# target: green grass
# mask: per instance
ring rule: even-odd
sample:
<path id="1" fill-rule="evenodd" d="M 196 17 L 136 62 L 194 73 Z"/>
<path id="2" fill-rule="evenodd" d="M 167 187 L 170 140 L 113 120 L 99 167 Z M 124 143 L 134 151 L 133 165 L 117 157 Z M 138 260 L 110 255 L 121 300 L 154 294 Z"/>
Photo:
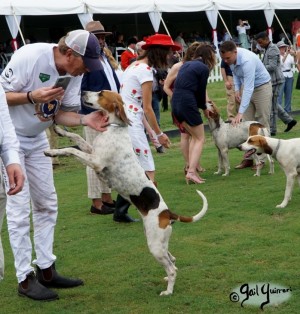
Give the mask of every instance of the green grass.
<path id="1" fill-rule="evenodd" d="M 194 215 L 203 205 L 195 190 L 199 189 L 207 196 L 209 207 L 206 217 L 194 224 L 175 223 L 170 241 L 170 250 L 177 259 L 178 274 L 173 296 L 167 297 L 159 297 L 159 293 L 166 288 L 163 269 L 154 259 L 148 250 L 141 222 L 129 225 L 113 223 L 111 216 L 89 215 L 90 202 L 87 197 L 85 168 L 74 158 L 60 158 L 61 165 L 55 169 L 55 182 L 59 200 L 59 215 L 55 236 L 54 251 L 57 256 L 57 268 L 62 274 L 82 278 L 85 282 L 84 286 L 72 289 L 58 290 L 61 300 L 45 303 L 18 297 L 14 266 L 5 221 L 3 226 L 2 237 L 6 260 L 5 279 L 0 284 L 0 313 L 50 313 L 122 313 L 156 313 L 223 313 L 260 313 L 258 307 L 241 307 L 239 303 L 232 303 L 229 299 L 230 291 L 246 282 L 267 282 L 280 284 L 292 288 L 292 298 L 279 306 L 264 309 L 264 313 L 299 313 L 300 304 L 299 257 L 300 223 L 299 214 L 300 193 L 299 186 L 295 185 L 293 198 L 285 209 L 278 209 L 274 207 L 282 201 L 285 187 L 285 176 L 276 162 L 274 176 L 268 176 L 266 166 L 262 171 L 261 177 L 254 177 L 250 168 L 240 171 L 232 169 L 229 177 L 217 176 L 213 174 L 217 165 L 217 152 L 208 132 L 201 164 L 208 170 L 202 175 L 207 179 L 206 183 L 198 186 L 185 184 L 183 172 L 183 162 L 179 147 L 179 138 L 172 138 L 172 147 L 164 154 L 154 154 L 157 171 L 156 177 L 161 194 L 171 210 L 184 215 Z M 210 97 L 220 106 L 225 102 L 223 84 L 214 83 L 209 85 Z M 298 137 L 300 125 L 296 126 L 289 134 L 283 133 L 284 125 L 278 122 L 278 138 Z M 230 150 L 231 168 L 241 160 L 241 151 Z M 300 91 L 294 90 L 293 110 L 299 110 Z M 170 112 L 166 112 L 162 114 L 163 126 L 170 125 Z M 138 217 L 136 210 L 131 206 L 130 215 Z M 69 145 L 65 140 L 60 140 L 60 146 Z"/>

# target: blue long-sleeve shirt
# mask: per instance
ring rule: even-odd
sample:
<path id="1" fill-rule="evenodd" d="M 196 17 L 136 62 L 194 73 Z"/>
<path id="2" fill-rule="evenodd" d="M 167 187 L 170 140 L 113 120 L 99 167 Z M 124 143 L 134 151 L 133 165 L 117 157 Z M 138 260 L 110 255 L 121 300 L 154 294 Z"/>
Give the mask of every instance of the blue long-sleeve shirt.
<path id="1" fill-rule="evenodd" d="M 243 84 L 243 91 L 240 105 L 239 109 L 239 113 L 244 113 L 248 107 L 253 93 L 254 89 L 264 84 L 268 83 L 271 79 L 270 75 L 266 69 L 262 62 L 257 55 L 250 51 L 246 49 L 242 48 L 237 48 L 237 56 L 236 63 L 230 66 L 233 73 L 234 83 L 236 92 L 240 90 Z"/>

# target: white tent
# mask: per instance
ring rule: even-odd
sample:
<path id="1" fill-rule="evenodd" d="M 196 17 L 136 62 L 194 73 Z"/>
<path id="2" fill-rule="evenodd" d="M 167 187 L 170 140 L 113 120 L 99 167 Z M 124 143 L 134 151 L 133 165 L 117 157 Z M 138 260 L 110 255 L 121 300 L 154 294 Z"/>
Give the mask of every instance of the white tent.
<path id="1" fill-rule="evenodd" d="M 116 13 L 120 14 L 139 13 L 150 13 L 149 16 L 155 30 L 159 29 L 159 23 L 164 12 L 196 12 L 205 11 L 212 28 L 214 37 L 214 42 L 216 42 L 216 29 L 218 17 L 222 10 L 240 11 L 251 10 L 264 10 L 269 29 L 272 23 L 275 10 L 289 10 L 300 9 L 300 0 L 252 0 L 248 1 L 232 0 L 131 0 L 126 2 L 118 0 L 44 0 L 40 1 L 36 0 L 0 0 L 0 15 L 5 15 L 13 38 L 15 38 L 20 30 L 19 26 L 22 15 L 56 15 L 77 14 L 83 26 L 93 17 L 93 14 L 109 14 Z"/>
<path id="2" fill-rule="evenodd" d="M 35 0 L 0 0 L 0 15 L 57 15 L 87 13 L 100 13 L 104 14 L 117 13 L 144 13 L 158 10 L 162 12 L 193 12 L 211 10 L 231 10 L 235 11 L 250 10 L 263 10 L 267 9 L 282 10 L 287 10 L 300 9 L 300 0 L 252 0 L 248 1 L 232 0 L 143 0 L 132 0 L 127 2 L 118 0 L 45 0 L 41 1 Z"/>

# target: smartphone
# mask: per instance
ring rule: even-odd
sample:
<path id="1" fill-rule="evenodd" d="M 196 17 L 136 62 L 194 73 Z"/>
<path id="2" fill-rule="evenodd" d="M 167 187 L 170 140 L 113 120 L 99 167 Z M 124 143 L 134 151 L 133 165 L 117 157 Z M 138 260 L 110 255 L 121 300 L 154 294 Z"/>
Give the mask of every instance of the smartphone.
<path id="1" fill-rule="evenodd" d="M 59 76 L 54 85 L 54 88 L 61 87 L 62 87 L 65 91 L 71 79 L 71 77 L 69 76 Z"/>

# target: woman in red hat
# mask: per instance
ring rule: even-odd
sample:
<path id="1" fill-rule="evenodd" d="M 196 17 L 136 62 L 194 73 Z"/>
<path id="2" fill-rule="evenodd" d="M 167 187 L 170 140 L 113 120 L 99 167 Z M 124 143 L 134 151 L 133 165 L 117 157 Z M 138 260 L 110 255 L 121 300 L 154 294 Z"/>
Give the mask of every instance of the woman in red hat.
<path id="1" fill-rule="evenodd" d="M 205 116 L 208 117 L 209 113 L 206 107 L 207 98 L 206 91 L 207 82 L 210 71 L 214 68 L 216 61 L 214 50 L 210 45 L 201 45 L 195 50 L 192 61 L 185 62 L 181 67 L 176 78 L 174 88 L 172 99 L 172 112 L 177 121 L 184 127 L 191 136 L 189 147 L 189 157 L 188 165 L 189 165 L 186 176 L 186 182 L 189 183 L 190 181 L 197 184 L 203 183 L 206 181 L 198 175 L 197 170 L 198 163 L 201 156 L 205 138 L 203 121 L 200 113 L 199 108 L 203 110 Z"/>
<path id="2" fill-rule="evenodd" d="M 154 182 L 155 178 L 155 169 L 154 162 L 147 138 L 145 134 L 143 120 L 145 116 L 151 127 L 154 131 L 161 145 L 168 148 L 170 144 L 169 138 L 160 128 L 157 122 L 152 106 L 152 94 L 154 75 L 153 68 L 159 68 L 163 69 L 168 67 L 168 59 L 172 51 L 180 49 L 173 41 L 170 36 L 162 34 L 156 34 L 147 38 L 145 44 L 141 47 L 144 51 L 137 61 L 133 62 L 126 70 L 123 74 L 123 82 L 121 88 L 121 95 L 125 104 L 125 109 L 128 117 L 132 124 L 129 128 L 129 132 L 132 141 L 133 147 L 141 165 L 150 179 Z"/>
<path id="3" fill-rule="evenodd" d="M 128 128 L 134 150 L 139 161 L 149 179 L 155 182 L 155 169 L 154 162 L 150 147 L 144 130 L 148 120 L 153 132 L 147 128 L 148 133 L 156 135 L 159 143 L 164 147 L 168 148 L 170 144 L 169 138 L 160 128 L 157 122 L 152 106 L 152 95 L 154 75 L 154 68 L 167 68 L 168 64 L 168 58 L 172 50 L 176 50 L 181 49 L 173 41 L 169 35 L 157 34 L 147 38 L 145 44 L 140 48 L 144 50 L 137 60 L 130 65 L 123 74 L 121 89 L 120 93 L 123 99 L 126 112 L 131 124 Z M 131 222 L 136 221 L 127 215 L 128 210 L 130 203 L 118 194 L 114 217 L 114 221 Z"/>

